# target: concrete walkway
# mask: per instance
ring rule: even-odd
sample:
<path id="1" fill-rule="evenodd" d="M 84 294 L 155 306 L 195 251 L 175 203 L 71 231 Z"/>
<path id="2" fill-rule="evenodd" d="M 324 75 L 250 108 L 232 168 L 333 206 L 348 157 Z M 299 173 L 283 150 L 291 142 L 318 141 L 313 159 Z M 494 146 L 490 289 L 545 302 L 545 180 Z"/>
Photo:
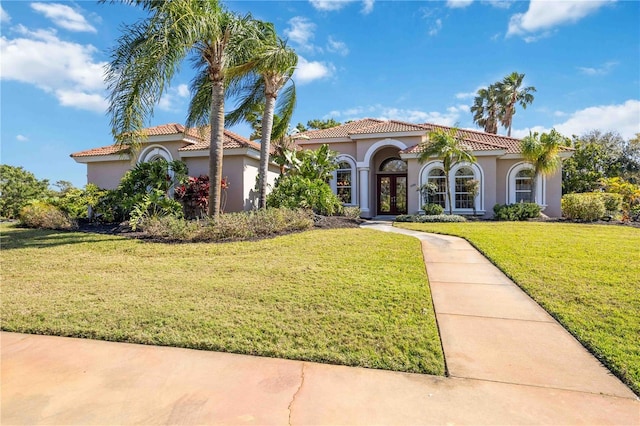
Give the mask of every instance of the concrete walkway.
<path id="1" fill-rule="evenodd" d="M 640 404 L 635 395 L 596 360 L 553 319 L 465 241 L 461 239 L 402 230 L 383 223 L 368 223 L 363 227 L 412 235 L 421 239 L 450 378 L 210 352 L 66 338 L 6 333 L 0 334 L 2 387 L 0 424 L 269 424 L 286 425 L 325 424 L 510 424 L 595 424 L 640 425 Z"/>

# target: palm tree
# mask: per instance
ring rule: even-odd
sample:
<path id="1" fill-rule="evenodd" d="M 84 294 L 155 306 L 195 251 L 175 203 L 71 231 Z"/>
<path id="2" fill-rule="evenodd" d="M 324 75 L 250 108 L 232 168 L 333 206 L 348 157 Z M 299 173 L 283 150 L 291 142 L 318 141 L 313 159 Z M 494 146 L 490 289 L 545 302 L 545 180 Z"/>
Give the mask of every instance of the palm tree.
<path id="1" fill-rule="evenodd" d="M 473 119 L 475 123 L 482 127 L 488 133 L 497 134 L 501 105 L 500 104 L 499 93 L 497 84 L 493 84 L 486 88 L 479 89 L 475 98 L 474 104 L 471 108 L 471 112 L 474 113 Z"/>
<path id="2" fill-rule="evenodd" d="M 109 109 L 113 134 L 118 144 L 138 145 L 144 136 L 143 131 L 145 120 L 153 114 L 153 110 L 185 58 L 193 57 L 197 73 L 190 86 L 192 95 L 186 124 L 187 128 L 210 126 L 210 162 L 209 166 L 210 186 L 208 215 L 213 216 L 219 214 L 220 208 L 222 172 L 222 150 L 224 134 L 224 104 L 225 84 L 246 70 L 239 66 L 248 61 L 253 42 L 257 42 L 257 33 L 254 21 L 250 16 L 240 17 L 226 10 L 215 0 L 177 0 L 169 1 L 145 0 L 124 1 L 139 5 L 149 12 L 149 16 L 126 28 L 112 54 L 112 59 L 107 68 L 107 81 L 110 92 Z"/>
<path id="3" fill-rule="evenodd" d="M 524 109 L 533 102 L 534 96 L 530 93 L 536 92 L 536 88 L 532 86 L 521 88 L 525 75 L 513 72 L 498 83 L 498 87 L 502 109 L 500 119 L 502 125 L 508 129 L 508 136 L 511 137 L 512 124 L 513 116 L 516 112 L 516 104 L 518 103 Z"/>
<path id="4" fill-rule="evenodd" d="M 542 133 L 540 136 L 537 132 L 531 133 L 522 140 L 522 154 L 525 160 L 531 163 L 533 167 L 531 190 L 533 202 L 538 202 L 536 194 L 538 176 L 545 176 L 555 173 L 561 166 L 561 160 L 559 156 L 560 147 L 566 145 L 570 142 L 553 128 L 549 133 Z"/>
<path id="5" fill-rule="evenodd" d="M 256 103 L 264 102 L 264 111 L 261 122 L 261 145 L 259 175 L 259 208 L 266 208 L 267 182 L 269 160 L 272 136 L 276 139 L 280 139 L 285 136 L 295 105 L 296 96 L 295 87 L 292 83 L 283 91 L 277 114 L 279 118 L 274 129 L 274 116 L 276 109 L 276 102 L 281 90 L 290 82 L 299 58 L 293 49 L 287 46 L 285 41 L 279 38 L 271 24 L 260 23 L 262 28 L 261 35 L 262 44 L 255 53 L 254 58 L 245 66 L 255 74 L 253 80 L 249 79 L 244 84 L 237 88 L 237 93 L 246 93 L 240 96 L 244 99 L 238 108 L 229 115 L 229 122 L 235 122 L 243 115 L 241 111 L 253 110 Z"/>
<path id="6" fill-rule="evenodd" d="M 424 144 L 418 158 L 419 162 L 423 163 L 434 157 L 441 158 L 445 175 L 445 182 L 447 193 L 447 200 L 449 208 L 449 214 L 452 214 L 453 205 L 451 199 L 450 177 L 450 172 L 453 166 L 459 162 L 464 162 L 475 163 L 476 159 L 472 153 L 464 146 L 462 145 L 458 129 L 454 127 L 448 130 L 440 129 L 432 131 L 428 135 L 428 142 Z"/>

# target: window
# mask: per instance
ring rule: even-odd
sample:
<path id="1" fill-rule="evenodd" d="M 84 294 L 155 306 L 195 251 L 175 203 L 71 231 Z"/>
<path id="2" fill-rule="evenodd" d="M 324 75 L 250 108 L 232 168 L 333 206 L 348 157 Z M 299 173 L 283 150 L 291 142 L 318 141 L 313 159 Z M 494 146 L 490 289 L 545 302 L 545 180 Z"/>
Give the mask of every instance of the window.
<path id="1" fill-rule="evenodd" d="M 401 159 L 395 158 L 389 158 L 382 163 L 380 167 L 380 172 L 397 173 L 407 173 L 407 163 Z"/>
<path id="2" fill-rule="evenodd" d="M 454 190 L 455 206 L 456 209 L 472 209 L 474 206 L 474 198 L 469 192 L 469 182 L 474 179 L 474 175 L 473 170 L 468 167 L 462 167 L 456 171 L 455 176 Z"/>
<path id="3" fill-rule="evenodd" d="M 336 172 L 336 177 L 337 195 L 341 202 L 347 204 L 353 203 L 352 202 L 353 187 L 352 182 L 352 167 L 347 161 L 343 161 L 338 164 L 338 168 Z"/>
<path id="4" fill-rule="evenodd" d="M 446 207 L 446 183 L 444 170 L 439 168 L 435 168 L 430 170 L 428 176 L 428 183 L 434 185 L 434 191 L 428 191 L 427 200 L 428 203 L 438 204 L 444 208 Z"/>
<path id="5" fill-rule="evenodd" d="M 533 202 L 532 191 L 532 174 L 533 174 L 531 169 L 523 169 L 516 173 L 515 178 L 515 203 L 524 202 Z"/>

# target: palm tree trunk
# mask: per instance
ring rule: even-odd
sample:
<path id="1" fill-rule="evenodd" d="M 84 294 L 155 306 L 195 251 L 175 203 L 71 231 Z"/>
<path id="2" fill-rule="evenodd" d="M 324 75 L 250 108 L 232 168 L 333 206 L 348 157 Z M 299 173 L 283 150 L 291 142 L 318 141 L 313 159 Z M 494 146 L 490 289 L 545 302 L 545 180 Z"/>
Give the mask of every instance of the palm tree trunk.
<path id="1" fill-rule="evenodd" d="M 220 211 L 221 199 L 221 190 L 224 134 L 224 85 L 222 80 L 218 81 L 214 81 L 212 87 L 212 95 L 210 121 L 211 126 L 210 143 L 209 174 L 210 179 L 208 213 L 209 217 L 214 217 L 218 215 Z"/>
<path id="2" fill-rule="evenodd" d="M 263 209 L 266 208 L 267 182 L 269 161 L 272 128 L 273 126 L 273 117 L 275 106 L 276 97 L 271 94 L 266 94 L 266 99 L 265 108 L 262 120 L 262 136 L 260 154 L 259 183 L 259 208 Z"/>

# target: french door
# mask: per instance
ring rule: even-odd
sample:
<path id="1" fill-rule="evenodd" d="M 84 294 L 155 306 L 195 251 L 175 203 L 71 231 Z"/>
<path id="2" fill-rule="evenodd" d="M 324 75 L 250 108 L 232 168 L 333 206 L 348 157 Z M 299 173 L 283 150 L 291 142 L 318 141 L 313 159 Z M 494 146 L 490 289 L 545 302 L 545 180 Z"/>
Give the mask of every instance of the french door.
<path id="1" fill-rule="evenodd" d="M 390 174 L 388 175 L 377 175 L 377 190 L 378 196 L 377 215 L 398 215 L 407 213 L 407 174 Z"/>

